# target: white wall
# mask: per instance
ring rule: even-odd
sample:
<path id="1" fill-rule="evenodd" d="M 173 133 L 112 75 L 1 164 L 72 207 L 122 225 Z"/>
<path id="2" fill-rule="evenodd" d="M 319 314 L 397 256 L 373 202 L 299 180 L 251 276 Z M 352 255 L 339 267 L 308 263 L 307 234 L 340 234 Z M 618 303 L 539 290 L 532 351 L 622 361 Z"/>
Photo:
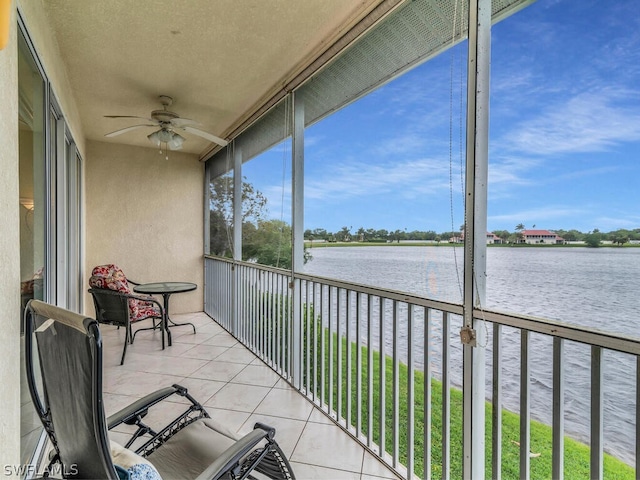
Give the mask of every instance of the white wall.
<path id="1" fill-rule="evenodd" d="M 86 204 L 86 265 L 85 278 L 89 278 L 91 270 L 97 264 L 114 263 L 119 265 L 127 276 L 139 282 L 172 281 L 188 281 L 198 284 L 197 291 L 171 296 L 170 313 L 203 311 L 203 201 L 204 164 L 199 161 L 197 155 L 178 152 L 169 152 L 169 161 L 154 148 L 143 148 L 88 140 L 87 146 L 85 186 Z M 94 315 L 92 301 L 88 295 L 85 301 L 87 315 Z"/>
<path id="2" fill-rule="evenodd" d="M 17 13 L 19 9 L 38 56 L 42 63 L 80 151 L 84 151 L 84 139 L 74 99 L 58 49 L 57 43 L 44 15 L 41 0 L 18 0 L 11 2 L 12 12 L 8 45 L 0 52 L 0 216 L 2 223 L 0 230 L 0 340 L 2 355 L 0 363 L 0 406 L 2 413 L 0 417 L 0 475 L 5 475 L 4 465 L 18 465 L 20 461 L 20 389 L 20 289 L 19 186 L 18 82 L 17 50 L 18 24 Z"/>
<path id="3" fill-rule="evenodd" d="M 52 87 L 68 126 L 73 136 L 79 151 L 84 157 L 85 149 L 85 139 L 79 114 L 67 74 L 65 65 L 60 54 L 54 32 L 51 28 L 45 15 L 45 10 L 42 4 L 42 0 L 17 0 L 17 4 L 25 22 L 30 38 L 35 46 L 37 53 Z"/>
<path id="4" fill-rule="evenodd" d="M 20 457 L 20 332 L 20 303 L 19 294 L 20 272 L 19 234 L 18 129 L 17 40 L 15 11 L 11 23 L 8 45 L 0 53 L 0 218 L 2 222 L 0 229 L 0 328 L 0 347 L 2 351 L 2 359 L 0 363 L 0 425 L 0 466 L 18 464 Z"/>

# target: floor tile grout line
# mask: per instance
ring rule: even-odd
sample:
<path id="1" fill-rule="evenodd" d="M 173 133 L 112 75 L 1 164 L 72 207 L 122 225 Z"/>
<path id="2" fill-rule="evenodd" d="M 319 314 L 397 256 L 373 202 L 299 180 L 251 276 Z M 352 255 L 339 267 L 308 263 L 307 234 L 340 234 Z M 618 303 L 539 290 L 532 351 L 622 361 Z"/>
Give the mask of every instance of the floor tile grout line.
<path id="1" fill-rule="evenodd" d="M 237 430 L 239 431 L 246 427 L 251 417 L 257 415 L 261 415 L 286 419 L 290 417 L 257 412 L 268 397 L 277 390 L 282 391 L 278 386 L 281 379 L 285 382 L 285 390 L 289 390 L 304 398 L 311 407 L 305 419 L 299 419 L 305 424 L 293 443 L 291 457 L 297 451 L 304 434 L 317 425 L 323 425 L 325 422 L 312 422 L 311 419 L 314 413 L 314 409 L 318 409 L 320 413 L 324 413 L 314 402 L 296 388 L 292 386 L 270 365 L 248 348 L 237 341 L 234 345 L 216 345 L 225 349 L 217 355 L 209 358 L 194 358 L 181 356 L 201 346 L 217 346 L 204 343 L 219 335 L 228 335 L 227 331 L 221 331 L 200 341 L 191 343 L 175 342 L 189 346 L 182 353 L 173 357 L 178 362 L 182 359 L 207 361 L 202 365 L 191 372 L 180 375 L 184 379 L 192 379 L 205 382 L 209 381 L 223 383 L 221 387 L 204 402 L 205 404 L 218 393 L 230 385 L 241 385 L 252 386 L 252 383 L 240 383 L 233 381 L 247 371 L 249 366 L 260 366 L 275 372 L 278 378 L 273 385 L 255 385 L 268 389 L 265 395 L 251 411 L 245 412 L 248 416 Z M 241 369 L 225 381 L 197 377 L 193 376 L 203 368 L 215 361 L 218 361 L 218 357 L 236 347 L 251 354 L 252 358 L 250 362 L 225 362 L 242 365 Z M 325 465 L 306 461 L 301 461 L 297 463 L 320 467 L 326 469 L 358 474 L 362 478 L 366 462 L 365 448 L 360 465 L 360 471 L 349 470 L 329 467 Z M 140 352 L 139 355 L 156 356 L 162 355 L 162 352 Z M 126 395 L 119 392 L 112 395 Z M 328 422 L 327 425 L 335 424 L 335 422 Z M 369 476 L 376 477 L 373 474 Z"/>
<path id="2" fill-rule="evenodd" d="M 354 473 L 360 476 L 364 475 L 361 472 L 339 468 L 329 467 L 325 465 L 319 465 L 314 463 L 310 463 L 303 461 L 294 461 L 290 460 L 291 463 L 300 464 L 309 466 L 314 467 L 318 467 L 329 470 L 334 470 L 347 473 Z M 386 477 L 379 477 L 372 475 L 366 474 L 369 476 L 380 478 L 382 480 Z"/>

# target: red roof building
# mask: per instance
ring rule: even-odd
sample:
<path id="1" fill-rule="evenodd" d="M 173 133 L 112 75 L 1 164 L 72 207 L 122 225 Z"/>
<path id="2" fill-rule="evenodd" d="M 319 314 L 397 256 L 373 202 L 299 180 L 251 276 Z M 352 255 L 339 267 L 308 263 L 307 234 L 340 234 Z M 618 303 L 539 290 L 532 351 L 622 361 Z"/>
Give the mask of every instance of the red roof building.
<path id="1" fill-rule="evenodd" d="M 537 244 L 563 244 L 565 243 L 564 239 L 553 232 L 548 230 L 524 230 L 521 232 L 522 236 L 518 243 Z"/>

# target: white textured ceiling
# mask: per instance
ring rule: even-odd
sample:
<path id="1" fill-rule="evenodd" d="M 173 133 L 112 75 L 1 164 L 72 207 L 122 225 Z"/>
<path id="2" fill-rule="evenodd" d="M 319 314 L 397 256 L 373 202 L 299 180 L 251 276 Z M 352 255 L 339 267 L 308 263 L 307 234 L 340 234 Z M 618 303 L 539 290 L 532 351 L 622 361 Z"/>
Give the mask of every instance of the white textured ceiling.
<path id="1" fill-rule="evenodd" d="M 142 128 L 110 139 L 103 137 L 106 133 L 138 123 L 135 119 L 106 119 L 103 115 L 132 115 L 148 117 L 152 110 L 161 108 L 157 98 L 160 94 L 174 97 L 173 111 L 202 123 L 199 127 L 223 138 L 261 104 L 381 1 L 379 0 L 62 0 L 42 1 L 54 30 L 79 110 L 86 138 L 134 145 L 151 146 L 146 137 L 154 128 Z M 200 154 L 211 146 L 206 140 L 186 134 L 187 139 L 182 150 Z"/>

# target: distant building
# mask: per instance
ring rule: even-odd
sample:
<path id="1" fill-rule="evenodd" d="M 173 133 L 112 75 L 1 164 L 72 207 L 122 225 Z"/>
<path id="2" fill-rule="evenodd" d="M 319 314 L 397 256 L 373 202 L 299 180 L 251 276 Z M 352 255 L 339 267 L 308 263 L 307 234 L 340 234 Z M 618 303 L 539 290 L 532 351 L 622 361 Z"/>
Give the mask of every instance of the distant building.
<path id="1" fill-rule="evenodd" d="M 499 244 L 503 243 L 503 240 L 498 236 L 491 232 L 487 232 L 486 243 L 489 244 Z"/>
<path id="2" fill-rule="evenodd" d="M 492 232 L 486 232 L 486 244 L 498 244 L 503 243 L 503 240 Z M 464 231 L 458 236 L 454 236 L 449 238 L 449 243 L 464 243 Z"/>
<path id="3" fill-rule="evenodd" d="M 522 230 L 522 237 L 517 243 L 538 244 L 564 244 L 565 240 L 553 232 L 546 230 Z"/>

